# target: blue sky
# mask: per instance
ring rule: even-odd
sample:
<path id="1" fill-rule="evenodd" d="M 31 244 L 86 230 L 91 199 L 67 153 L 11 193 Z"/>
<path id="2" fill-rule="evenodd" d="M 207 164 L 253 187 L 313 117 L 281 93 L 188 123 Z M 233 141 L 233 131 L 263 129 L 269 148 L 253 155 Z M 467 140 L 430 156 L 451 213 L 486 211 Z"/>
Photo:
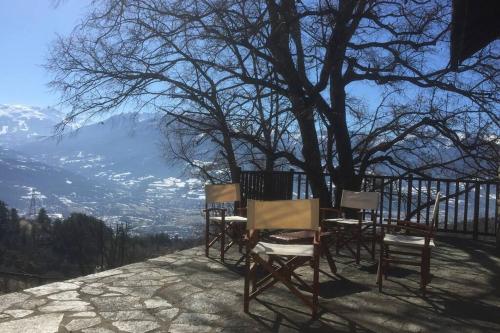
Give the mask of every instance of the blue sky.
<path id="1" fill-rule="evenodd" d="M 88 10 L 89 0 L 0 0 L 0 104 L 19 104 L 43 107 L 53 106 L 59 101 L 57 93 L 50 90 L 46 85 L 51 78 L 42 66 L 47 56 L 50 44 L 55 39 L 56 34 L 68 35 Z M 349 86 L 349 92 L 355 92 L 363 97 L 370 107 L 376 107 L 379 102 L 379 90 L 373 85 L 368 85 L 364 81 Z M 55 3 L 60 3 L 56 7 Z"/>
<path id="2" fill-rule="evenodd" d="M 46 58 L 51 41 L 55 38 L 56 34 L 67 35 L 79 21 L 85 12 L 89 0 L 70 0 L 60 1 L 59 5 L 55 7 L 56 0 L 0 0 L 0 104 L 18 104 L 40 106 L 44 107 L 53 105 L 58 102 L 58 96 L 53 92 L 46 85 L 50 78 L 42 66 Z"/>
<path id="3" fill-rule="evenodd" d="M 43 107 L 56 105 L 59 101 L 57 93 L 47 87 L 50 77 L 46 70 L 42 67 L 47 56 L 50 44 L 55 39 L 56 34 L 68 35 L 88 10 L 89 0 L 0 0 L 0 104 L 18 104 Z M 366 92 L 365 97 L 369 96 L 369 103 L 373 104 L 377 101 L 376 94 L 364 84 L 357 88 Z M 55 3 L 60 3 L 56 7 Z"/>

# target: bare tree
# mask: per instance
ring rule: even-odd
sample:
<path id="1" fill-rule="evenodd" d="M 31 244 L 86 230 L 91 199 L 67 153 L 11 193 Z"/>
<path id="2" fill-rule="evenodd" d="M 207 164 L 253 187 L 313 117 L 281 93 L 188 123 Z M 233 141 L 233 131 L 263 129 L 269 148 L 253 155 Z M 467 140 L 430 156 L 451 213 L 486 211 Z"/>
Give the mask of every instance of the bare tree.
<path id="1" fill-rule="evenodd" d="M 498 70 L 499 44 L 492 44 L 453 71 L 442 58 L 449 39 L 450 3 L 444 0 L 373 1 L 363 0 L 310 1 L 234 0 L 226 1 L 204 0 L 169 1 L 151 0 L 120 1 L 110 0 L 95 3 L 94 11 L 71 35 L 56 42 L 47 66 L 54 75 L 53 86 L 63 93 L 63 101 L 73 106 L 67 121 L 82 115 L 90 116 L 124 107 L 163 109 L 184 127 L 203 133 L 222 148 L 229 165 L 238 164 L 236 155 L 262 154 L 270 161 L 284 159 L 308 173 L 313 193 L 326 205 L 332 201 L 323 174 L 326 169 L 331 173 L 338 188 L 358 189 L 363 174 L 379 169 L 426 174 L 436 168 L 486 177 L 491 166 L 499 161 Z M 367 86 L 382 91 L 379 106 L 374 109 L 366 100 Z M 443 149 L 454 149 L 457 153 L 435 159 Z"/>

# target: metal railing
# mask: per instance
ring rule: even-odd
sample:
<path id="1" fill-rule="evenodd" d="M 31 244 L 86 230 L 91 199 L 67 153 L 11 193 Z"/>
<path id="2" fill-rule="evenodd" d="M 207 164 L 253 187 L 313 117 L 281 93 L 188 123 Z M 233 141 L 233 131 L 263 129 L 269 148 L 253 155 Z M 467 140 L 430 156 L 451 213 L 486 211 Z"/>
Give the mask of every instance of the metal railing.
<path id="1" fill-rule="evenodd" d="M 392 176 L 366 175 L 362 181 L 361 190 L 366 191 L 377 191 L 381 193 L 380 210 L 380 223 L 385 219 L 405 219 L 428 224 L 431 219 L 432 210 L 436 193 L 440 191 L 442 195 L 439 206 L 439 217 L 437 225 L 438 231 L 472 234 L 475 240 L 480 235 L 495 235 L 500 223 L 499 219 L 500 181 L 464 180 L 440 178 L 427 178 L 410 175 L 406 177 Z M 313 197 L 308 177 L 305 172 L 289 171 L 274 171 L 269 173 L 256 171 L 241 171 L 241 177 L 243 199 L 296 199 Z M 334 203 L 337 192 L 333 178 L 328 174 L 324 174 L 325 179 Z"/>

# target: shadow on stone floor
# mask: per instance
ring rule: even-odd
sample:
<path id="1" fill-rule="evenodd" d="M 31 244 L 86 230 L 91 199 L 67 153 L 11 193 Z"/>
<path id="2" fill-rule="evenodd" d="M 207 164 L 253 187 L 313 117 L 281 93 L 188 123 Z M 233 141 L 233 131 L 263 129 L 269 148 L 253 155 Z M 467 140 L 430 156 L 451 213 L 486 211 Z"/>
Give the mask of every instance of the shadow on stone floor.
<path id="1" fill-rule="evenodd" d="M 458 238 L 450 236 L 444 236 L 439 238 L 439 241 L 450 247 L 455 247 L 467 253 L 471 259 L 470 262 L 480 263 L 482 267 L 487 269 L 491 274 L 491 285 L 497 288 L 493 291 L 500 296 L 500 250 L 497 249 L 496 245 L 493 241 L 489 242 L 483 241 L 476 241 L 469 239 Z M 457 261 L 453 257 L 448 256 L 447 260 L 451 262 Z M 458 261 L 461 265 L 463 262 Z"/>
<path id="2" fill-rule="evenodd" d="M 319 293 L 320 297 L 325 299 L 329 299 L 337 297 L 341 297 L 366 291 L 371 290 L 368 286 L 352 281 L 339 275 L 337 275 L 334 280 L 325 281 L 320 283 L 320 289 Z"/>
<path id="3" fill-rule="evenodd" d="M 260 315 L 251 312 L 249 316 L 272 332 L 309 332 L 313 333 L 328 332 L 375 332 L 359 325 L 355 322 L 351 321 L 346 318 L 339 315 L 334 316 L 326 310 L 322 308 L 320 311 L 320 318 L 317 320 L 306 319 L 310 317 L 310 313 L 299 310 L 295 308 L 274 302 L 263 301 L 258 299 L 257 302 L 268 310 L 268 313 Z"/>
<path id="4" fill-rule="evenodd" d="M 391 267 L 388 271 L 389 275 L 393 277 L 401 278 L 405 278 L 415 273 L 415 271 L 416 270 L 403 267 L 397 266 L 399 267 Z M 377 263 L 373 263 L 375 264 L 367 265 L 362 265 L 358 270 L 363 271 L 370 274 L 375 274 L 376 276 L 378 267 Z"/>
<path id="5" fill-rule="evenodd" d="M 273 313 L 265 316 L 252 314 L 253 318 L 275 332 L 293 331 L 318 332 L 335 330 L 349 332 L 363 332 L 380 331 L 407 332 L 448 331 L 495 332 L 500 331 L 500 302 L 499 298 L 500 278 L 500 260 L 496 254 L 494 244 L 447 236 L 438 237 L 439 245 L 432 258 L 432 281 L 425 296 L 419 289 L 419 276 L 418 269 L 398 266 L 391 268 L 382 293 L 378 292 L 375 282 L 377 263 L 370 261 L 362 261 L 361 265 L 356 265 L 346 256 L 335 256 L 342 273 L 332 278 L 321 281 L 322 315 L 318 322 L 307 321 L 308 314 L 304 306 L 301 311 L 291 309 L 283 303 L 273 301 L 272 297 L 258 301 Z M 238 274 L 244 275 L 244 267 L 241 267 Z M 352 305 L 347 307 L 344 303 Z"/>
<path id="6" fill-rule="evenodd" d="M 263 293 L 250 304 L 250 315 L 243 313 L 243 283 L 244 265 L 236 261 L 242 256 L 234 248 L 223 265 L 216 256 L 206 258 L 202 247 L 186 250 L 92 275 L 0 296 L 0 332 L 18 333 L 25 332 L 25 328 L 35 326 L 40 328 L 37 333 L 80 331 L 85 333 L 130 331 L 135 332 L 233 332 L 237 333 L 294 332 L 500 332 L 500 259 L 491 243 L 439 236 L 432 257 L 431 267 L 433 278 L 425 295 L 420 292 L 418 270 L 392 267 L 380 293 L 375 283 L 376 263 L 364 254 L 360 266 L 353 263 L 351 256 L 335 255 L 338 271 L 337 275 L 320 274 L 320 317 L 315 322 L 311 320 L 309 309 L 285 287 L 279 284 Z M 310 281 L 311 269 L 307 266 L 297 270 L 305 280 Z M 328 272 L 327 260 L 322 260 L 322 271 Z"/>

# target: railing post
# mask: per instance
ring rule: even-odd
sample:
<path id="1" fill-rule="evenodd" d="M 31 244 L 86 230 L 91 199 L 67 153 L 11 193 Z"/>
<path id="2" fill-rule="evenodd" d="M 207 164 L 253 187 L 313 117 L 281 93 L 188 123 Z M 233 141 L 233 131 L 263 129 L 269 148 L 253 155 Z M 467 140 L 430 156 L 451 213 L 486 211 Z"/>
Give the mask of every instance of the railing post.
<path id="1" fill-rule="evenodd" d="M 500 254 L 500 227 L 498 219 L 498 213 L 500 209 L 500 182 L 498 182 L 495 187 L 496 187 L 496 197 L 495 195 L 496 203 L 495 212 L 494 216 L 495 216 L 494 222 L 496 238 L 496 244 L 497 250 Z M 498 168 L 498 178 L 500 181 L 500 165 Z"/>
<path id="2" fill-rule="evenodd" d="M 478 239 L 479 221 L 479 214 L 480 194 L 480 184 L 476 181 L 475 186 L 474 212 L 473 219 L 473 239 L 476 240 Z"/>
<path id="3" fill-rule="evenodd" d="M 290 193 L 289 198 L 290 200 L 293 199 L 293 193 L 294 177 L 294 170 L 292 167 L 289 172 L 290 172 L 290 176 L 289 181 L 290 179 L 290 184 L 289 189 L 290 187 Z"/>
<path id="4" fill-rule="evenodd" d="M 499 253 L 500 251 L 500 225 L 498 219 L 498 214 L 495 214 L 495 218 L 494 222 L 496 237 L 496 246 Z M 498 183 L 496 186 L 496 211 L 497 213 L 500 209 L 500 193 L 499 189 L 500 185 Z"/>
<path id="5" fill-rule="evenodd" d="M 264 200 L 273 200 L 273 193 L 272 180 L 272 176 L 271 172 L 267 171 L 264 171 L 263 186 L 264 193 L 263 194 Z"/>
<path id="6" fill-rule="evenodd" d="M 240 184 L 242 181 L 242 171 L 241 167 L 237 167 L 236 169 L 237 175 L 237 177 L 236 177 L 239 181 Z"/>
<path id="7" fill-rule="evenodd" d="M 407 186 L 407 208 L 405 220 L 409 220 L 410 219 L 412 204 L 412 189 L 413 175 L 410 173 L 408 177 Z"/>

